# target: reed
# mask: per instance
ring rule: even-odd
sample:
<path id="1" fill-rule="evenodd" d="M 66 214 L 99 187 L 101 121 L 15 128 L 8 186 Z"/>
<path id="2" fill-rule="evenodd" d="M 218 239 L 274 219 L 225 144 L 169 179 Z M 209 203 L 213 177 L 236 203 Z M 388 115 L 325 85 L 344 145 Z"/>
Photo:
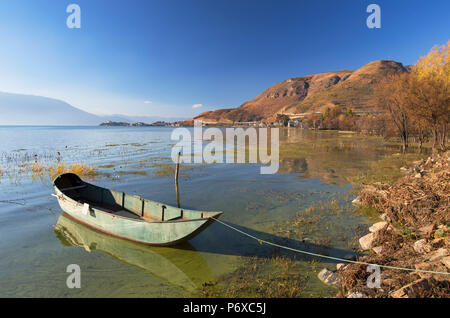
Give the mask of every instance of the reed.
<path id="1" fill-rule="evenodd" d="M 46 165 L 36 161 L 33 165 L 27 166 L 31 175 L 33 178 L 37 177 L 41 178 L 46 176 L 51 177 L 55 176 L 59 174 L 68 173 L 72 173 L 76 174 L 81 177 L 86 177 L 89 179 L 93 179 L 97 173 L 96 166 L 89 166 L 91 165 L 76 162 L 68 164 L 64 162 L 59 162 L 52 165 Z"/>

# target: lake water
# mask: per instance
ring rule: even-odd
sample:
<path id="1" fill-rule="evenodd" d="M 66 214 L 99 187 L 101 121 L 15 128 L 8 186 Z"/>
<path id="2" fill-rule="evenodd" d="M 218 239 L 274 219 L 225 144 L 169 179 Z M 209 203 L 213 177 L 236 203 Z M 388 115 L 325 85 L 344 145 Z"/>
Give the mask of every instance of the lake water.
<path id="1" fill-rule="evenodd" d="M 59 162 L 77 162 L 96 166 L 98 173 L 92 183 L 176 206 L 171 150 L 176 141 L 169 139 L 173 128 L 39 127 L 0 127 L 0 297 L 191 297 L 214 296 L 297 296 L 303 297 L 334 296 L 338 291 L 321 283 L 316 275 L 324 266 L 335 269 L 335 263 L 275 248 L 248 238 L 218 223 L 212 225 L 188 243 L 172 248 L 148 247 L 97 233 L 64 217 L 55 198 L 49 176 L 28 175 L 26 167 L 37 161 L 49 165 Z M 333 132 L 314 132 L 291 128 L 280 130 L 281 146 L 280 151 L 281 165 L 278 174 L 260 175 L 260 164 L 216 164 L 182 165 L 180 180 L 181 207 L 224 212 L 221 220 L 262 239 L 287 246 L 338 257 L 357 251 L 357 237 L 367 230 L 367 225 L 374 220 L 370 213 L 354 209 L 349 202 L 355 197 L 354 184 L 366 181 L 398 177 L 400 166 L 423 155 L 417 154 L 399 155 L 397 145 L 386 143 L 380 138 Z M 81 289 L 69 289 L 66 285 L 68 264 L 78 264 L 81 269 Z"/>

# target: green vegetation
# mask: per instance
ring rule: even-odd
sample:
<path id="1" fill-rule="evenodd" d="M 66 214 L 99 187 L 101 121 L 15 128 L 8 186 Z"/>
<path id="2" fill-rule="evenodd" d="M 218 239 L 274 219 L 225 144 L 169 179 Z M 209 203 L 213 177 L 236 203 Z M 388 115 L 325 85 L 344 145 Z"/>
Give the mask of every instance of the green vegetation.
<path id="1" fill-rule="evenodd" d="M 253 257 L 248 258 L 233 272 L 220 279 L 217 283 L 211 284 L 205 284 L 202 291 L 202 296 L 207 297 L 233 297 L 231 298 L 248 297 L 289 298 L 297 297 L 301 297 L 309 278 L 296 272 L 297 262 L 291 258 L 280 256 L 275 256 L 269 259 Z"/>

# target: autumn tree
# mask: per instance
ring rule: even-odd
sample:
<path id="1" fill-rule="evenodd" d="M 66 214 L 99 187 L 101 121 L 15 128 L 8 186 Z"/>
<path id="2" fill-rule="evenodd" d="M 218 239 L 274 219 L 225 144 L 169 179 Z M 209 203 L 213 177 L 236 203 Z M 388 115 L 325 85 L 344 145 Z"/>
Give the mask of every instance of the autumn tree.
<path id="1" fill-rule="evenodd" d="M 410 115 L 413 120 L 420 125 L 427 125 L 431 130 L 433 138 L 433 149 L 445 150 L 446 146 L 450 116 L 450 40 L 447 43 L 439 47 L 435 45 L 426 56 L 420 58 L 418 62 L 414 65 L 411 75 L 410 86 Z"/>
<path id="2" fill-rule="evenodd" d="M 398 132 L 402 142 L 402 147 L 404 151 L 408 148 L 409 126 L 409 113 L 408 109 L 411 100 L 410 95 L 410 82 L 409 73 L 402 73 L 392 74 L 381 80 L 376 86 L 375 91 L 377 98 L 377 103 L 379 108 L 387 110 Z"/>

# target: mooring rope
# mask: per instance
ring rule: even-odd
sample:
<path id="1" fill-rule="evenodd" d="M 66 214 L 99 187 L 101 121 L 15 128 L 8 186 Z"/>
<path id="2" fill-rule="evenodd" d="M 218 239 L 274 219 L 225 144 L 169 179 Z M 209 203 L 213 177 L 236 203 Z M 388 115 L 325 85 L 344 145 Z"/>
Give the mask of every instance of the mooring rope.
<path id="1" fill-rule="evenodd" d="M 253 239 L 257 241 L 261 244 L 265 243 L 266 244 L 295 252 L 305 254 L 312 256 L 334 260 L 338 261 L 343 262 L 358 264 L 375 266 L 392 269 L 399 270 L 403 270 L 407 271 L 428 273 L 435 274 L 450 275 L 450 273 L 446 272 L 433 271 L 408 268 L 392 266 L 388 265 L 382 265 L 370 263 L 339 258 L 301 250 L 281 245 L 258 238 L 250 234 L 236 228 L 218 219 L 213 220 L 233 230 Z"/>

